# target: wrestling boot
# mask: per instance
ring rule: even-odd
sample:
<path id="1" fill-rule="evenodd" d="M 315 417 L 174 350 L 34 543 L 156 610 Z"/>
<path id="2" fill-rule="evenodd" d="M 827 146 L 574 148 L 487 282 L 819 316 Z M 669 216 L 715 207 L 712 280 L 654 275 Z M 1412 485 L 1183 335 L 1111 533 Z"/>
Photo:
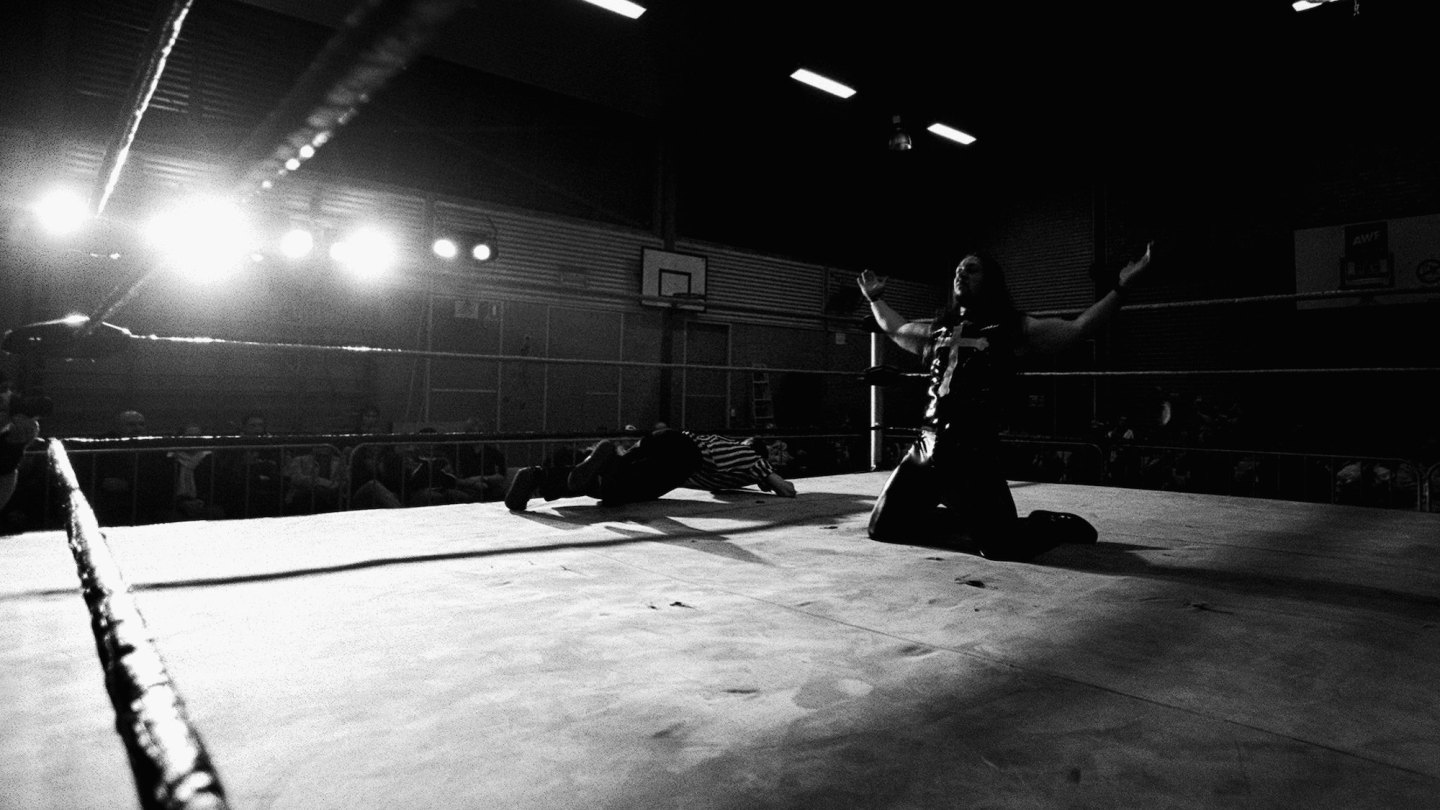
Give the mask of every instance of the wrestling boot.
<path id="1" fill-rule="evenodd" d="M 1070 544 L 1095 544 L 1098 539 L 1098 533 L 1090 523 L 1076 514 L 1037 510 L 1017 522 L 1016 530 L 1011 535 L 979 544 L 980 555 L 988 559 L 999 561 L 1028 562 L 1061 545 Z"/>
<path id="2" fill-rule="evenodd" d="M 1057 544 L 1095 544 L 1098 540 L 1098 531 L 1087 521 L 1078 515 L 1071 513 L 1064 513 L 1042 510 L 1035 510 L 1030 513 L 1026 520 L 1029 525 L 1030 530 Z"/>
<path id="3" fill-rule="evenodd" d="M 511 511 L 524 511 L 529 501 L 544 480 L 545 474 L 544 468 L 537 466 L 521 468 L 515 476 L 510 485 L 504 498 L 505 505 Z"/>
<path id="4" fill-rule="evenodd" d="M 573 494 L 582 494 L 592 497 L 599 497 L 599 475 L 617 455 L 617 446 L 612 440 L 602 440 L 596 444 L 590 455 L 570 472 L 567 479 L 567 487 Z"/>

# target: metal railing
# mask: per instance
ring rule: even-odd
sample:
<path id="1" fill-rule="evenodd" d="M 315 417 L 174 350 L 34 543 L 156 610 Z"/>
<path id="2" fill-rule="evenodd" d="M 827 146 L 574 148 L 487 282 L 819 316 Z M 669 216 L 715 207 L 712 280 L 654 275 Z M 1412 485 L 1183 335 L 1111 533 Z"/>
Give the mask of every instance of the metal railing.
<path id="1" fill-rule="evenodd" d="M 107 439 L 64 439 L 77 479 L 104 526 L 193 520 L 271 517 L 382 507 L 404 507 L 502 500 L 510 476 L 522 466 L 575 463 L 600 438 L 623 438 L 624 434 L 419 434 Z M 1337 453 L 1158 445 L 1007 435 L 1002 437 L 1002 472 L 1008 479 L 1109 486 L 1143 490 L 1166 490 L 1440 512 L 1440 463 L 1423 464 L 1408 458 Z M 870 465 L 870 434 L 817 430 L 755 432 L 771 445 L 771 462 L 787 479 L 888 469 L 898 463 L 915 437 L 914 428 L 876 429 L 882 451 L 878 466 Z M 62 526 L 60 501 L 42 476 L 23 475 L 11 508 L 25 512 L 25 529 Z M 190 490 L 179 492 L 181 461 L 191 462 Z M 43 467 L 43 450 L 31 450 L 25 464 Z M 373 460 L 381 469 L 364 469 Z"/>
<path id="2" fill-rule="evenodd" d="M 1202 493 L 1423 511 L 1440 511 L 1435 493 L 1440 493 L 1440 463 L 1425 464 L 1408 457 L 1309 451 L 1145 444 L 1137 442 L 1114 442 L 1013 435 L 1003 435 L 1001 462 L 1007 479 L 1083 484 L 1147 490 L 1172 490 Z M 884 466 L 893 466 L 905 452 L 917 431 L 904 428 L 883 430 Z"/>
<path id="3" fill-rule="evenodd" d="M 1280 450 L 1061 441 L 1041 439 L 1011 439 L 1005 444 L 1036 448 L 1037 457 L 1048 452 L 1054 457 L 1033 461 L 1031 467 L 1042 480 L 1105 485 L 1132 489 L 1165 490 L 1426 511 L 1436 511 L 1431 496 L 1440 480 L 1440 463 L 1428 467 L 1408 457 Z"/>
<path id="4" fill-rule="evenodd" d="M 240 437 L 152 437 L 121 439 L 72 438 L 63 440 L 81 488 L 92 503 L 102 525 L 115 526 L 181 521 L 290 516 L 356 509 L 406 507 L 501 500 L 513 471 L 525 466 L 575 463 L 600 438 L 625 438 L 627 434 L 493 434 L 411 433 Z M 762 437 L 770 445 L 771 463 L 787 478 L 868 470 L 867 434 L 816 430 L 746 432 L 728 435 Z M 61 511 L 52 487 L 43 478 L 26 475 L 12 503 L 28 512 L 26 529 L 59 527 Z M 26 464 L 37 466 L 44 451 L 27 452 Z"/>

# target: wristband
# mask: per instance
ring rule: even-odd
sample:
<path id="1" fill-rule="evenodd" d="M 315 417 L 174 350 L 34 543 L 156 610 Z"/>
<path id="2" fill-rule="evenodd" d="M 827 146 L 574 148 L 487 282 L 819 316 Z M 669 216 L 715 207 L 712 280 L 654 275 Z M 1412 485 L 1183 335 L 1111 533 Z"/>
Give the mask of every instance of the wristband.
<path id="1" fill-rule="evenodd" d="M 873 295 L 864 295 L 868 303 L 873 304 L 883 299 L 883 290 L 875 292 Z"/>
<path id="2" fill-rule="evenodd" d="M 1120 302 L 1124 301 L 1130 292 L 1121 284 L 1117 283 L 1112 287 L 1112 291 L 1116 294 L 1117 298 Z"/>

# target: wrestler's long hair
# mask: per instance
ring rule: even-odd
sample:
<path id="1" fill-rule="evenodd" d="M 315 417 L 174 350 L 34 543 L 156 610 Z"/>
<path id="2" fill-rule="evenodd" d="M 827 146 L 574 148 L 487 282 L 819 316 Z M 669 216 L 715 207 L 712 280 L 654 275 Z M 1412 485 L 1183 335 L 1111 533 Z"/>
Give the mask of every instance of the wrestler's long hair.
<path id="1" fill-rule="evenodd" d="M 988 323 L 1011 323 L 1017 320 L 1019 313 L 1007 284 L 1004 269 L 992 256 L 980 251 L 965 252 L 955 266 L 968 257 L 973 256 L 980 260 L 985 275 L 978 300 L 971 300 L 964 305 L 967 315 L 973 320 Z M 938 313 L 935 320 L 935 326 L 953 326 L 959 322 L 961 305 L 957 298 L 952 280 L 947 306 Z"/>

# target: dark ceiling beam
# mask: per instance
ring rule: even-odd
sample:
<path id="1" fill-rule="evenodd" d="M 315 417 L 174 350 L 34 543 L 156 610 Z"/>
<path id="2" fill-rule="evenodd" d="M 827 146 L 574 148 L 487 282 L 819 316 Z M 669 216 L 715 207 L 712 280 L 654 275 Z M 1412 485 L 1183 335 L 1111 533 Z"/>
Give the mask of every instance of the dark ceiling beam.
<path id="1" fill-rule="evenodd" d="M 119 181 L 138 130 L 161 79 L 170 54 L 179 37 L 193 0 L 175 0 L 159 12 L 151 29 L 146 51 L 146 61 L 133 80 L 127 107 L 117 130 L 108 145 L 98 170 L 90 207 L 93 215 L 97 217 L 102 214 Z M 126 284 L 115 289 L 78 330 L 78 339 L 85 340 L 92 338 L 110 315 L 132 298 L 151 274 L 147 269 L 138 273 Z"/>
<path id="2" fill-rule="evenodd" d="M 399 72 L 415 60 L 438 34 L 444 23 L 474 0 L 362 0 L 263 123 L 254 130 L 235 155 L 237 191 L 245 198 L 265 189 L 313 155 Z"/>
<path id="3" fill-rule="evenodd" d="M 170 54 L 179 37 L 193 0 L 174 0 L 157 16 L 156 23 L 152 26 L 146 48 L 146 61 L 134 77 L 129 95 L 129 102 L 117 130 L 108 145 L 97 174 L 96 187 L 91 200 L 91 212 L 98 217 L 102 213 L 119 180 L 140 125 L 152 98 L 161 80 Z"/>
<path id="4" fill-rule="evenodd" d="M 416 58 L 446 20 L 473 0 L 362 0 L 278 106 L 254 132 L 237 154 L 237 191 L 243 200 L 267 188 L 273 179 L 292 171 L 304 145 L 316 151 L 395 75 Z M 113 189 L 140 122 L 193 0 L 175 0 L 162 21 L 153 31 L 151 57 L 137 79 L 135 101 L 123 127 L 102 164 L 103 194 L 96 211 Z M 79 329 L 79 339 L 90 339 L 113 315 L 132 300 L 157 269 L 145 266 L 112 292 Z"/>

